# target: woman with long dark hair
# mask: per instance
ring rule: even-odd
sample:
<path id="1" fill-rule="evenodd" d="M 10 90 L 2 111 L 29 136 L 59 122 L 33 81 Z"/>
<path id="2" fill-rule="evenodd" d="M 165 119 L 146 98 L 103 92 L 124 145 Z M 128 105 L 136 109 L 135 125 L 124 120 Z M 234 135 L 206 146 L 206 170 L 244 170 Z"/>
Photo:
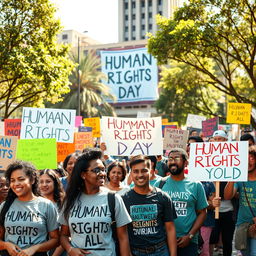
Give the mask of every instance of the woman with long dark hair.
<path id="1" fill-rule="evenodd" d="M 3 255 L 10 255 L 27 256 L 36 255 L 40 256 L 47 255 L 47 252 L 58 245 L 58 234 L 57 211 L 52 202 L 40 196 L 38 190 L 38 178 L 35 167 L 29 163 L 22 161 L 16 161 L 9 165 L 6 171 L 6 178 L 10 185 L 10 188 L 5 203 L 1 204 L 0 215 L 0 250 L 4 250 L 0 254 Z"/>
<path id="2" fill-rule="evenodd" d="M 115 256 L 116 254 L 114 241 L 112 235 L 111 222 L 112 224 L 111 211 L 108 201 L 108 192 L 101 188 L 104 184 L 106 175 L 104 165 L 102 161 L 102 152 L 98 149 L 88 149 L 78 158 L 73 171 L 71 175 L 69 184 L 63 206 L 63 213 L 60 218 L 61 228 L 61 243 L 63 247 L 67 251 L 69 255 L 74 256 L 89 254 L 96 256 Z M 117 235 L 119 242 L 121 256 L 126 256 L 130 255 L 129 243 L 126 225 L 132 221 L 120 196 L 115 194 L 115 216 Z"/>

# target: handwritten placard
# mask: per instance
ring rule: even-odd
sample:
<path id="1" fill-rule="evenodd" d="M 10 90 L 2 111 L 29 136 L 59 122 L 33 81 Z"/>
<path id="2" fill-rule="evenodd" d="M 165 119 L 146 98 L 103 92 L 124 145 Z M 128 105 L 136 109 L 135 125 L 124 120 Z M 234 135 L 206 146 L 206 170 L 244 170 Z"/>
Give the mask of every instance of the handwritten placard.
<path id="1" fill-rule="evenodd" d="M 55 138 L 57 142 L 73 143 L 74 138 L 75 116 L 75 110 L 53 109 L 33 108 L 29 108 L 25 107 L 23 109 L 21 129 L 21 139 L 38 139 Z"/>
<path id="2" fill-rule="evenodd" d="M 213 135 L 214 131 L 218 130 L 219 118 L 217 117 L 213 117 L 215 118 L 208 119 L 204 121 L 202 121 L 202 128 L 203 136 L 206 137 L 211 137 Z"/>
<path id="3" fill-rule="evenodd" d="M 164 143 L 164 149 L 167 150 L 173 149 L 176 148 L 183 148 L 185 151 L 188 138 L 188 136 L 189 132 L 186 130 L 173 129 L 169 128 L 165 128 Z"/>
<path id="4" fill-rule="evenodd" d="M 161 131 L 161 117 L 149 118 L 124 118 L 106 117 L 102 117 L 102 140 L 106 143 L 107 149 L 107 154 L 111 155 L 122 156 L 139 155 L 137 154 L 150 155 L 159 155 L 163 153 L 163 145 Z"/>
<path id="5" fill-rule="evenodd" d="M 78 132 L 92 132 L 92 127 L 79 126 L 78 128 Z"/>
<path id="6" fill-rule="evenodd" d="M 247 181 L 248 173 L 248 141 L 234 141 L 230 142 L 218 142 L 196 143 L 190 143 L 190 153 L 188 178 L 191 180 L 208 181 Z"/>
<path id="7" fill-rule="evenodd" d="M 251 104 L 243 103 L 228 103 L 227 110 L 227 118 L 226 122 L 228 123 L 241 124 L 250 124 L 251 112 L 252 106 Z"/>
<path id="8" fill-rule="evenodd" d="M 75 143 L 66 143 L 58 142 L 57 145 L 57 161 L 59 162 L 63 162 L 68 155 L 75 152 Z"/>
<path id="9" fill-rule="evenodd" d="M 57 150 L 56 139 L 54 138 L 52 139 L 36 139 L 18 140 L 17 154 L 16 158 L 20 160 L 22 160 L 30 162 L 35 165 L 35 167 L 39 170 L 47 168 L 52 169 L 56 169 L 57 167 Z"/>
<path id="10" fill-rule="evenodd" d="M 75 150 L 77 151 L 81 151 L 82 153 L 83 149 L 84 149 L 88 147 L 93 147 L 93 139 L 92 132 L 77 132 L 79 133 L 75 133 Z"/>
<path id="11" fill-rule="evenodd" d="M 5 126 L 4 121 L 0 121 L 0 136 L 4 136 L 5 134 Z"/>
<path id="12" fill-rule="evenodd" d="M 7 166 L 13 161 L 16 159 L 16 150 L 18 138 L 14 136 L 0 136 L 0 170 L 6 170 Z"/>
<path id="13" fill-rule="evenodd" d="M 188 114 L 186 124 L 187 127 L 191 127 L 195 128 L 202 129 L 202 121 L 205 121 L 206 119 L 206 117 L 192 114 Z"/>
<path id="14" fill-rule="evenodd" d="M 101 137 L 100 130 L 100 119 L 99 117 L 96 117 L 92 118 L 85 118 L 84 121 L 84 125 L 88 127 L 92 127 L 93 135 L 93 137 Z"/>
<path id="15" fill-rule="evenodd" d="M 21 125 L 21 119 L 6 119 L 4 120 L 5 126 L 5 135 L 8 136 L 17 136 L 18 138 L 20 137 Z"/>
<path id="16" fill-rule="evenodd" d="M 76 116 L 75 121 L 75 127 L 77 127 L 81 126 L 82 122 L 82 118 L 84 117 L 81 116 Z"/>

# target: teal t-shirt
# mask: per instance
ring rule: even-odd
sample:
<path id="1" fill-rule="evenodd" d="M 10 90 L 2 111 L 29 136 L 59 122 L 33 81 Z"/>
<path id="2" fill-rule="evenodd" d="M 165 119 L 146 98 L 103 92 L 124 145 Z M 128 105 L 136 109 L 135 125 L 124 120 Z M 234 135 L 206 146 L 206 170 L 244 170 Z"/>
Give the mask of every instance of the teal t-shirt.
<path id="1" fill-rule="evenodd" d="M 237 219 L 237 223 L 236 224 L 237 226 L 243 223 L 250 222 L 248 223 L 253 223 L 253 217 L 247 202 L 245 195 L 243 184 L 243 182 L 239 182 L 234 184 L 235 187 L 239 193 L 240 197 L 239 198 L 239 207 Z M 247 196 L 248 198 L 248 200 L 255 215 L 256 217 L 256 182 L 254 181 L 246 181 L 248 182 L 244 182 Z"/>
<path id="2" fill-rule="evenodd" d="M 166 182 L 162 188 L 163 191 L 167 192 L 170 196 L 173 202 L 176 211 L 177 217 L 174 221 L 176 229 L 176 236 L 181 237 L 187 235 L 191 229 L 197 217 L 197 213 L 196 210 L 201 210 L 207 207 L 208 205 L 204 189 L 201 182 L 190 181 L 186 178 L 180 181 L 176 181 L 169 177 Z M 197 243 L 197 236 L 193 237 L 192 242 Z M 159 181 L 155 185 L 157 188 L 159 185 Z"/>

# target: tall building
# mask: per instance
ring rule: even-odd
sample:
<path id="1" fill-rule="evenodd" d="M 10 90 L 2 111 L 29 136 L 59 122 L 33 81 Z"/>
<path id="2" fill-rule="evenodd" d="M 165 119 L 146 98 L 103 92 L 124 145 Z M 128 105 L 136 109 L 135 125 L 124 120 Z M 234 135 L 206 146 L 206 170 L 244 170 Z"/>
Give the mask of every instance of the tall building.
<path id="1" fill-rule="evenodd" d="M 119 42 L 134 40 L 142 40 L 146 38 L 146 33 L 150 32 L 154 34 L 157 30 L 157 27 L 155 18 L 157 14 L 159 14 L 165 17 L 171 17 L 174 11 L 183 4 L 184 0 L 119 0 Z"/>

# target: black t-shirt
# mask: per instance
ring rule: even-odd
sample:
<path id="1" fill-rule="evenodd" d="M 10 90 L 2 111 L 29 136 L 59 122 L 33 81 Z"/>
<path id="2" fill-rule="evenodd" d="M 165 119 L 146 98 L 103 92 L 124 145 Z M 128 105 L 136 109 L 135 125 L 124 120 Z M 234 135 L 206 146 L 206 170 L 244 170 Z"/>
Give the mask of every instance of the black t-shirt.
<path id="1" fill-rule="evenodd" d="M 154 245 L 166 240 L 165 222 L 172 222 L 177 216 L 171 199 L 168 194 L 167 194 L 158 188 L 154 188 L 152 192 L 147 195 L 143 195 L 136 193 L 133 189 L 124 194 L 122 197 L 128 211 L 132 219 L 132 223 L 128 224 L 128 232 L 129 236 L 130 244 L 132 248 L 145 248 L 145 245 L 150 246 Z"/>

